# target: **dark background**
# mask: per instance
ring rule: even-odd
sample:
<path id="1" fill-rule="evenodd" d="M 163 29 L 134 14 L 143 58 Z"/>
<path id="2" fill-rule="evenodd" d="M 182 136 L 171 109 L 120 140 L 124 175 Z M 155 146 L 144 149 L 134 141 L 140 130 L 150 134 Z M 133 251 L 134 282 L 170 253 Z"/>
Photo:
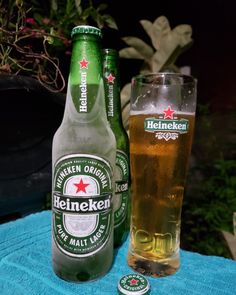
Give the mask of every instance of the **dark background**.
<path id="1" fill-rule="evenodd" d="M 122 0 L 118 1 L 107 0 L 109 13 L 114 17 L 118 25 L 119 30 L 118 37 L 135 36 L 140 38 L 147 42 L 149 41 L 147 36 L 138 21 L 145 19 L 149 20 L 153 22 L 156 18 L 162 15 L 166 16 L 170 23 L 171 28 L 181 24 L 188 24 L 192 26 L 193 33 L 192 37 L 194 41 L 192 47 L 182 54 L 177 61 L 177 66 L 183 66 L 187 65 L 191 67 L 191 72 L 198 80 L 198 103 L 209 103 L 211 110 L 216 111 L 235 108 L 236 74 L 236 60 L 235 56 L 236 50 L 236 6 L 235 1 L 231 0 L 199 1 L 177 0 L 164 0 L 126 1 Z M 138 73 L 139 65 L 137 61 L 125 60 L 121 60 L 121 76 L 123 84 L 129 82 L 130 78 Z M 115 46 L 120 49 L 127 46 L 120 39 Z M 115 42 L 116 38 L 114 33 L 109 37 L 109 42 Z"/>
<path id="2" fill-rule="evenodd" d="M 119 31 L 106 31 L 104 45 L 111 46 L 120 49 L 127 46 L 121 38 L 127 36 L 136 36 L 149 43 L 149 38 L 138 21 L 145 19 L 153 22 L 157 17 L 163 15 L 168 18 L 171 28 L 181 24 L 190 24 L 193 31 L 192 37 L 194 41 L 192 47 L 182 54 L 177 61 L 177 66 L 190 66 L 192 75 L 198 79 L 198 108 L 202 105 L 207 105 L 208 114 L 206 120 L 201 124 L 197 116 L 196 131 L 193 150 L 202 156 L 198 163 L 205 163 L 210 154 L 215 159 L 220 152 L 233 160 L 235 153 L 235 147 L 229 148 L 229 141 L 235 143 L 234 131 L 227 131 L 235 124 L 234 117 L 227 115 L 235 111 L 236 73 L 236 61 L 235 57 L 236 49 L 236 5 L 234 0 L 196 1 L 178 0 L 155 0 L 135 1 L 93 0 L 95 6 L 104 2 L 108 4 L 107 12 L 115 18 Z M 51 191 L 51 144 L 53 135 L 60 124 L 64 110 L 64 105 L 59 98 L 41 88 L 36 92 L 34 88 L 29 88 L 26 79 L 22 78 L 16 83 L 22 85 L 19 90 L 14 91 L 15 86 L 11 85 L 10 93 L 4 78 L 0 87 L 0 96 L 2 103 L 0 110 L 0 130 L 1 134 L 0 155 L 0 223 L 1 215 L 16 214 L 20 211 L 24 214 L 33 210 L 39 210 L 46 194 Z M 121 59 L 121 80 L 122 86 L 130 81 L 131 77 L 139 73 L 140 61 Z M 213 123 L 209 124 L 210 115 L 217 113 Z M 208 128 L 204 136 L 202 131 L 206 130 L 206 121 Z M 218 143 L 218 150 L 215 148 Z"/>

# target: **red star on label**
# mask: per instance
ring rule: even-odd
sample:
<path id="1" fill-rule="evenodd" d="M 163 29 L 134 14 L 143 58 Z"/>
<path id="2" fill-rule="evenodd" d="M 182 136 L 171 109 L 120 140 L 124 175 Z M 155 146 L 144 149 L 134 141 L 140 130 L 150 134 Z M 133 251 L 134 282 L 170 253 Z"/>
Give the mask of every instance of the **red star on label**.
<path id="1" fill-rule="evenodd" d="M 110 73 L 107 77 L 108 82 L 110 83 L 114 83 L 115 77 Z"/>
<path id="2" fill-rule="evenodd" d="M 173 114 L 175 111 L 171 109 L 171 108 L 169 105 L 167 109 L 163 111 L 164 115 L 164 119 L 168 118 L 173 119 Z"/>
<path id="3" fill-rule="evenodd" d="M 138 284 L 138 280 L 132 279 L 129 281 L 130 285 L 137 285 Z"/>
<path id="4" fill-rule="evenodd" d="M 80 69 L 88 69 L 88 64 L 89 62 L 85 59 L 84 58 L 79 62 L 80 64 Z"/>
<path id="5" fill-rule="evenodd" d="M 79 193 L 81 191 L 85 193 L 86 193 L 86 189 L 85 188 L 90 184 L 83 183 L 83 181 L 81 178 L 79 183 L 74 183 L 74 184 L 77 188 L 76 194 L 77 193 Z"/>

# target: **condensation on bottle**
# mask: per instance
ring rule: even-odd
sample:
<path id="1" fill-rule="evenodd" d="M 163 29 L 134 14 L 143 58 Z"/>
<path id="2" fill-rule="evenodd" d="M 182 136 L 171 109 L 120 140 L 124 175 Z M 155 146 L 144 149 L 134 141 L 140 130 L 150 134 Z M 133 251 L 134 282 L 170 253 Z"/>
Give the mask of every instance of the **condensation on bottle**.
<path id="1" fill-rule="evenodd" d="M 116 151 L 116 141 L 107 119 L 105 105 L 101 47 L 101 30 L 91 26 L 78 26 L 72 29 L 72 53 L 64 116 L 61 124 L 54 136 L 52 154 L 53 170 L 52 193 L 52 262 L 55 273 L 61 278 L 68 281 L 81 282 L 97 279 L 108 272 L 113 260 L 113 194 Z"/>

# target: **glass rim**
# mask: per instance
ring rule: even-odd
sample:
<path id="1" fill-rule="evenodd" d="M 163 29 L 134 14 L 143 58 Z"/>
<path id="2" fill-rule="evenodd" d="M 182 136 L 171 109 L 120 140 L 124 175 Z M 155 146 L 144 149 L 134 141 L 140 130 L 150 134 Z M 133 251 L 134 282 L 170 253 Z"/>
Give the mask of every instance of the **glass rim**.
<path id="1" fill-rule="evenodd" d="M 197 80 L 194 76 L 180 73 L 166 72 L 156 72 L 158 73 L 152 72 L 154 73 L 141 74 L 137 75 L 132 78 L 132 83 L 139 83 L 145 85 L 156 84 L 156 86 L 164 86 L 169 87 L 167 86 L 187 85 L 191 85 L 191 84 L 195 85 L 197 84 Z M 166 83 L 165 78 L 169 78 L 173 77 L 178 78 L 182 78 L 183 80 L 178 83 L 174 80 L 175 83 Z M 159 79 L 159 80 L 156 79 L 160 78 Z"/>

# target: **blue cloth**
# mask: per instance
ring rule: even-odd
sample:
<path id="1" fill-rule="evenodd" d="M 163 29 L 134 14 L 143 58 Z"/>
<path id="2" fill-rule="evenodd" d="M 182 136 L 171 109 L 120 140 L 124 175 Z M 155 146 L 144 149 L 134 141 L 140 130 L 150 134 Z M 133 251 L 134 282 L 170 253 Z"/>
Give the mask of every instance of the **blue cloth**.
<path id="1" fill-rule="evenodd" d="M 112 268 L 109 273 L 102 278 L 93 282 L 78 284 L 66 282 L 58 278 L 53 272 L 51 265 L 51 212 L 47 211 L 30 215 L 16 221 L 7 223 L 0 226 L 0 295 L 61 295 L 73 295 L 77 294 L 82 295 L 104 295 L 108 294 L 115 295 L 118 282 L 121 276 L 133 272 L 127 265 L 126 260 L 128 241 L 117 251 Z M 236 295 L 236 262 L 225 258 L 212 256 L 206 256 L 195 253 L 185 251 L 181 251 L 181 269 L 175 274 L 167 277 L 155 279 L 150 277 L 147 277 L 151 285 L 151 294 L 156 295 L 191 295 Z"/>

